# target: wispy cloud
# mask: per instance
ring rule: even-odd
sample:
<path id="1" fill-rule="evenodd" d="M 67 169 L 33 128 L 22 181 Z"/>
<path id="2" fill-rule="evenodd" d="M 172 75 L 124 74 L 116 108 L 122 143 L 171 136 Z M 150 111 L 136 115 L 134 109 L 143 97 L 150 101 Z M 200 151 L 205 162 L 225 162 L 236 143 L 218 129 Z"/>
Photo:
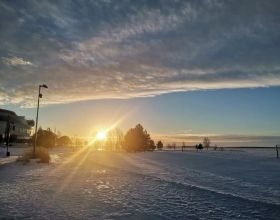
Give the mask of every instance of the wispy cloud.
<path id="1" fill-rule="evenodd" d="M 28 65 L 34 65 L 29 61 L 22 59 L 24 58 L 14 57 L 8 58 L 2 57 L 3 63 L 7 65 L 15 66 Z"/>
<path id="2" fill-rule="evenodd" d="M 155 2 L 147 1 L 62 1 L 55 3 L 46 1 L 42 4 L 31 0 L 21 4 L 6 0 L 0 3 L 1 44 L 0 49 L 0 73 L 2 92 L 0 102 L 5 103 L 18 103 L 22 105 L 33 105 L 37 84 L 44 82 L 48 84 L 50 88 L 45 100 L 48 103 L 62 103 L 93 99 L 116 98 L 127 98 L 143 96 L 152 96 L 177 91 L 186 91 L 207 89 L 280 86 L 280 66 L 279 62 L 280 50 L 280 22 L 278 12 L 280 5 L 278 1 L 262 1 L 246 2 L 210 0 L 198 2 L 194 1 L 162 1 Z"/>

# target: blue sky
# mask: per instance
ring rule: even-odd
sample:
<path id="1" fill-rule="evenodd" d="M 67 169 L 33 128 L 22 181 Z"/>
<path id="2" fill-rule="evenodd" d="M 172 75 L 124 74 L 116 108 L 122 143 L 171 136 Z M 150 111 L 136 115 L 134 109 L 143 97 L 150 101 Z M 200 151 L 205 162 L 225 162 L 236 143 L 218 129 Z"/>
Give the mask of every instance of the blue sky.
<path id="1" fill-rule="evenodd" d="M 259 139 L 265 134 L 266 145 L 274 144 L 275 138 L 279 133 L 277 122 L 279 122 L 277 97 L 280 93 L 280 67 L 279 63 L 280 51 L 280 4 L 278 0 L 230 1 L 210 0 L 194 1 L 166 0 L 148 1 L 112 0 L 80 1 L 0 1 L 0 107 L 11 109 L 34 119 L 34 108 L 38 84 L 45 83 L 51 88 L 44 95 L 40 121 L 44 127 L 56 127 L 60 130 L 71 135 L 89 133 L 89 130 L 107 126 L 122 117 L 120 125 L 124 130 L 140 122 L 157 137 L 168 137 L 171 141 L 202 135 L 223 136 L 229 140 L 234 135 L 235 140 L 255 140 L 244 144 L 265 144 Z"/>

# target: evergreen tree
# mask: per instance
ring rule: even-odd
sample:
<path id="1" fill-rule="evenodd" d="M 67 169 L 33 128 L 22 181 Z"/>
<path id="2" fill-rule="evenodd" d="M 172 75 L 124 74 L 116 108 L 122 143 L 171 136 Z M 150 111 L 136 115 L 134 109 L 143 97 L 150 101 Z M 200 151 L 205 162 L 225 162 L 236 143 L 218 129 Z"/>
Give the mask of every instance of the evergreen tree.
<path id="1" fill-rule="evenodd" d="M 153 142 L 150 137 L 150 136 L 146 130 L 145 130 L 141 124 L 137 124 L 135 128 L 132 128 L 128 130 L 124 137 L 123 148 L 128 152 L 137 152 L 150 150 L 154 150 L 155 148 L 154 140 Z"/>
<path id="2" fill-rule="evenodd" d="M 163 144 L 161 140 L 157 142 L 157 148 L 158 150 L 162 150 L 163 148 Z"/>

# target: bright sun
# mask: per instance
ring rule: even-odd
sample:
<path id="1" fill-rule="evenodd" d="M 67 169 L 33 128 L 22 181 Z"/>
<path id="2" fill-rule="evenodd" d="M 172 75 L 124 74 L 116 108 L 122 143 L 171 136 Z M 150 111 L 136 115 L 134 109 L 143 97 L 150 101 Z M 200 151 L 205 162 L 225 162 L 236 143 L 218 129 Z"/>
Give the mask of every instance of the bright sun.
<path id="1" fill-rule="evenodd" d="M 102 140 L 106 139 L 106 135 L 107 137 L 106 132 L 102 131 L 99 131 L 96 136 L 96 137 L 98 140 Z"/>

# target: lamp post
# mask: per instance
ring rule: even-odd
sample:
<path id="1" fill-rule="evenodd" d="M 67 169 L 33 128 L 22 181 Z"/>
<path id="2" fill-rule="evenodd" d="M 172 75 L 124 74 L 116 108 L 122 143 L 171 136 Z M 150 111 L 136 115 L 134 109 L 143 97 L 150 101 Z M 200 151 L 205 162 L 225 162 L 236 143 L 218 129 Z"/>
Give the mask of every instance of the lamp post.
<path id="1" fill-rule="evenodd" d="M 46 88 L 47 90 L 48 86 L 45 84 L 41 85 L 39 85 L 38 99 L 37 104 L 36 122 L 35 129 L 35 138 L 33 148 L 33 156 L 35 159 L 35 151 L 37 144 L 37 133 L 38 117 L 39 110 L 40 98 L 42 98 L 43 97 L 41 93 L 41 88 Z"/>
<path id="2" fill-rule="evenodd" d="M 9 148 L 10 134 L 10 115 L 8 115 L 8 117 L 6 127 L 6 156 L 9 157 L 10 155 Z"/>

